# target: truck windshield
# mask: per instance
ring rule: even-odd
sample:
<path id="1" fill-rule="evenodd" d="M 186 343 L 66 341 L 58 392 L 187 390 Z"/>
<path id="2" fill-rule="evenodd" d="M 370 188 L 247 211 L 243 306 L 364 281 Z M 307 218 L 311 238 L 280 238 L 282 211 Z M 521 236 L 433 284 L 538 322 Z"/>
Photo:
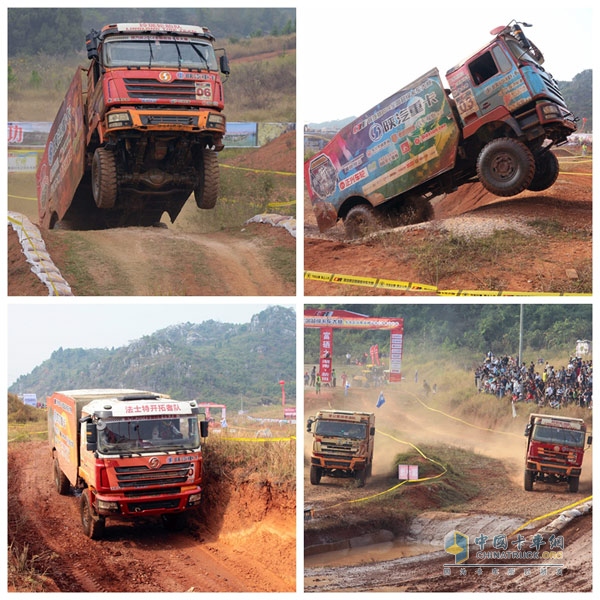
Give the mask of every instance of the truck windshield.
<path id="1" fill-rule="evenodd" d="M 512 39 L 506 39 L 506 42 L 510 50 L 516 61 L 524 62 L 528 62 L 533 64 L 543 70 L 541 63 L 534 58 L 529 52 L 523 49 L 516 40 Z"/>
<path id="2" fill-rule="evenodd" d="M 335 421 L 317 420 L 314 433 L 325 437 L 340 437 L 356 439 L 365 439 L 366 435 L 366 424 L 349 422 Z"/>
<path id="3" fill-rule="evenodd" d="M 213 47 L 209 44 L 196 41 L 171 39 L 167 41 L 146 36 L 138 39 L 117 39 L 107 40 L 104 45 L 103 54 L 104 66 L 109 67 L 131 67 L 135 68 L 148 67 L 217 71 L 218 65 Z"/>
<path id="4" fill-rule="evenodd" d="M 182 418 L 157 418 L 145 420 L 119 420 L 103 422 L 103 426 L 98 431 L 98 449 L 101 454 L 115 454 L 145 451 L 169 451 L 185 449 L 190 450 L 196 450 L 200 445 L 200 440 L 197 416 Z"/>
<path id="5" fill-rule="evenodd" d="M 532 439 L 539 442 L 563 445 L 581 448 L 584 446 L 585 438 L 585 432 L 570 429 L 566 429 L 542 425 L 535 425 L 532 436 Z"/>

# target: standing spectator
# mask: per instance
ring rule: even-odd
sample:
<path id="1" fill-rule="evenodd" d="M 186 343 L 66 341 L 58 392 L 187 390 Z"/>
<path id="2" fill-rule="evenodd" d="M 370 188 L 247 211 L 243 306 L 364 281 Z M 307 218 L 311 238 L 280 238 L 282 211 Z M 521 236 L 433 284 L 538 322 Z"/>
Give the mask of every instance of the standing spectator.
<path id="1" fill-rule="evenodd" d="M 336 382 L 337 376 L 336 378 L 336 373 L 335 369 L 332 369 L 331 375 L 332 383 L 332 387 L 336 388 Z"/>
<path id="2" fill-rule="evenodd" d="M 316 376 L 315 383 L 316 393 L 319 394 L 320 394 L 321 386 L 321 377 L 320 373 L 317 373 Z"/>
<path id="3" fill-rule="evenodd" d="M 313 366 L 310 377 L 310 386 L 314 386 L 316 381 L 316 366 Z"/>

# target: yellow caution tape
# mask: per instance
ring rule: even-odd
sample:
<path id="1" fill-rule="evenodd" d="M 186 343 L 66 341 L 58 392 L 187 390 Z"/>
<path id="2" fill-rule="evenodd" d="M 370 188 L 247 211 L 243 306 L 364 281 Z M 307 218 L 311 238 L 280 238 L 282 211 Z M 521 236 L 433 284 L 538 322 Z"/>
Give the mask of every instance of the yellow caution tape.
<path id="1" fill-rule="evenodd" d="M 296 175 L 295 171 L 294 173 L 278 171 L 264 170 L 250 168 L 221 164 L 218 166 L 225 168 L 234 169 L 252 172 L 259 173 L 265 173 L 281 175 L 288 176 L 294 176 Z"/>
<path id="2" fill-rule="evenodd" d="M 33 197 L 27 197 L 19 196 L 11 194 L 8 194 L 8 197 L 17 199 L 26 200 L 36 201 L 37 203 L 37 198 Z"/>
<path id="3" fill-rule="evenodd" d="M 396 290 L 415 292 L 424 292 L 433 293 L 440 296 L 492 296 L 496 297 L 505 296 L 591 296 L 591 293 L 549 292 L 530 292 L 471 290 L 460 289 L 452 290 L 441 290 L 436 286 L 412 282 L 391 280 L 372 277 L 366 277 L 310 271 L 304 271 L 304 280 L 316 281 L 346 285 L 355 285 L 377 289 Z"/>
<path id="4" fill-rule="evenodd" d="M 219 438 L 225 441 L 250 442 L 287 442 L 296 440 L 295 436 L 289 436 L 291 437 L 279 438 L 241 438 L 225 437 Z"/>

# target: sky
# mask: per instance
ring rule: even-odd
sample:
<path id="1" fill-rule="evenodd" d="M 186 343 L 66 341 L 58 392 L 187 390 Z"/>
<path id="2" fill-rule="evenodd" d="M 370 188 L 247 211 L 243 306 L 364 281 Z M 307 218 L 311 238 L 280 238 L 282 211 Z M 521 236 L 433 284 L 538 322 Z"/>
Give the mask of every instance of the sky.
<path id="1" fill-rule="evenodd" d="M 298 8 L 298 111 L 302 124 L 323 122 L 358 116 L 436 66 L 443 78 L 448 70 L 487 44 L 493 38 L 488 32 L 497 26 L 506 25 L 513 19 L 533 25 L 523 31 L 536 45 L 545 57 L 544 67 L 558 80 L 570 80 L 581 71 L 592 68 L 592 3 L 540 1 L 517 2 L 510 0 L 494 3 L 457 1 L 451 2 L 386 2 L 379 0 L 358 3 L 353 0 L 314 3 L 310 1 Z"/>
<path id="2" fill-rule="evenodd" d="M 11 385 L 22 375 L 28 374 L 59 348 L 117 348 L 171 325 L 189 322 L 200 323 L 211 319 L 223 323 L 249 323 L 252 316 L 277 303 L 264 304 L 232 302 L 225 298 L 221 304 L 188 303 L 174 302 L 169 304 L 140 302 L 129 304 L 104 303 L 16 304 L 8 306 L 7 343 L 7 385 Z M 289 307 L 294 305 L 278 304 Z"/>

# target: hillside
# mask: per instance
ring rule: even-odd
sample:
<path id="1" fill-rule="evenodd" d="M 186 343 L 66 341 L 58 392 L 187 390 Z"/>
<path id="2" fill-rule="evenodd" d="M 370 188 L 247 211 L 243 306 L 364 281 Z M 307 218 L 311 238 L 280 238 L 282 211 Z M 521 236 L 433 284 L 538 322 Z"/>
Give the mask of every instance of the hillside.
<path id="1" fill-rule="evenodd" d="M 163 329 L 120 348 L 103 349 L 60 348 L 29 374 L 21 376 L 8 390 L 13 393 L 24 391 L 36 393 L 39 398 L 44 398 L 55 390 L 92 387 L 129 387 L 163 392 L 179 398 L 223 403 L 234 409 L 238 409 L 242 398 L 246 409 L 258 405 L 279 404 L 281 396 L 280 380 L 286 381 L 286 400 L 291 404 L 295 404 L 295 314 L 293 310 L 282 307 L 273 306 L 254 316 L 250 324 L 232 324 L 209 321 L 201 323 L 184 323 Z"/>

